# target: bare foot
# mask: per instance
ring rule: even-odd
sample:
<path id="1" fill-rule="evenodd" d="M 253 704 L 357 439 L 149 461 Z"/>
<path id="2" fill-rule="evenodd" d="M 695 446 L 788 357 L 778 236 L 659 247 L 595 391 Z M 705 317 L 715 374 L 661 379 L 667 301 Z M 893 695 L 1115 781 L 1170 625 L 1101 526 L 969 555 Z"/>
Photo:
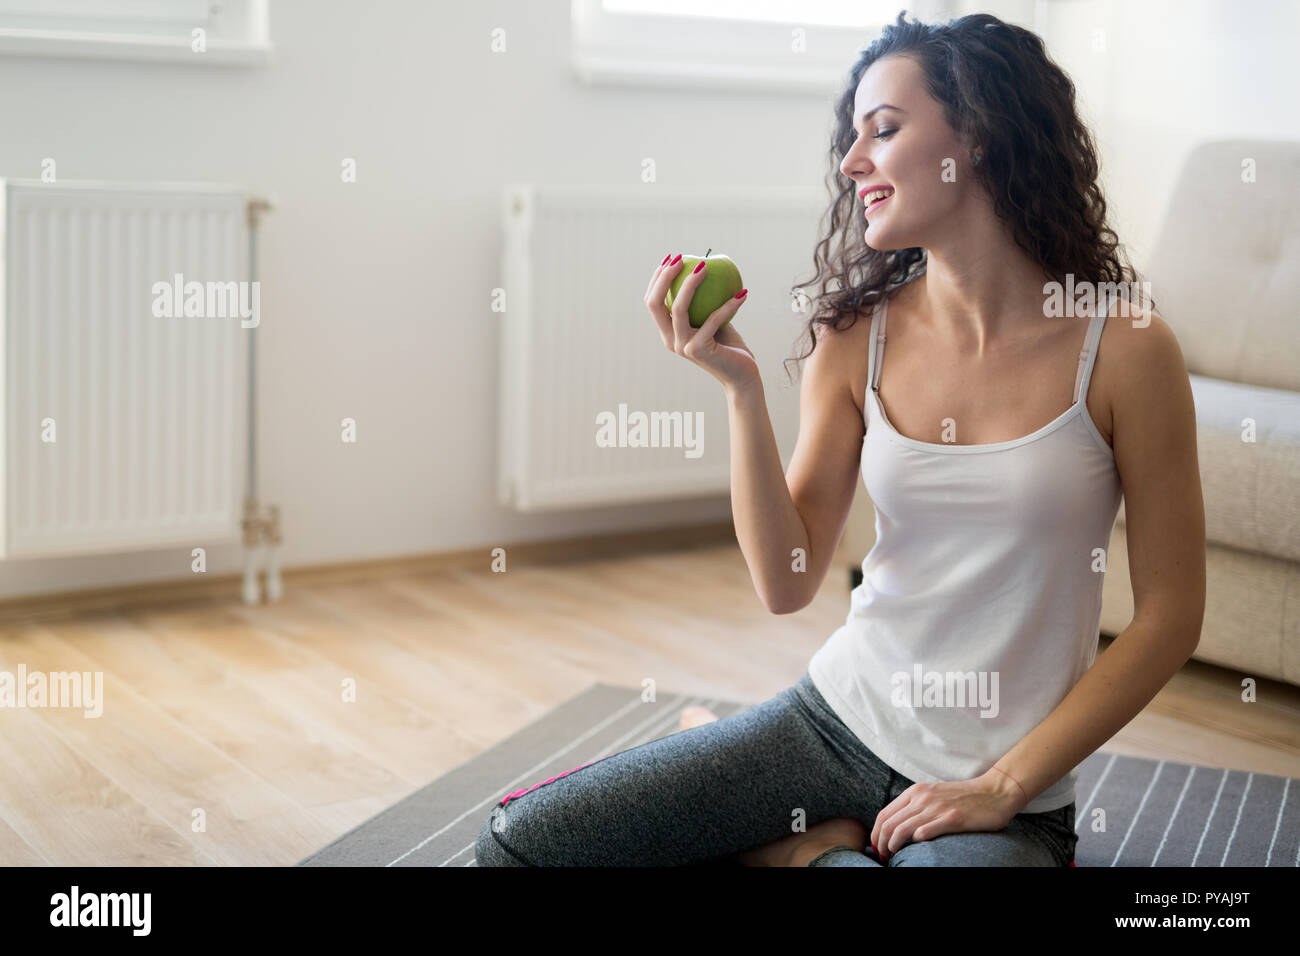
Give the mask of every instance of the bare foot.
<path id="1" fill-rule="evenodd" d="M 827 850 L 837 846 L 848 846 L 859 851 L 865 851 L 870 835 L 868 828 L 859 820 L 848 818 L 833 818 L 811 826 L 805 833 L 795 833 L 768 844 L 736 855 L 735 860 L 747 866 L 786 866 L 805 867 Z"/>
<path id="2" fill-rule="evenodd" d="M 680 721 L 680 729 L 685 730 L 715 721 L 719 719 L 716 714 L 702 706 L 689 706 L 683 709 Z"/>

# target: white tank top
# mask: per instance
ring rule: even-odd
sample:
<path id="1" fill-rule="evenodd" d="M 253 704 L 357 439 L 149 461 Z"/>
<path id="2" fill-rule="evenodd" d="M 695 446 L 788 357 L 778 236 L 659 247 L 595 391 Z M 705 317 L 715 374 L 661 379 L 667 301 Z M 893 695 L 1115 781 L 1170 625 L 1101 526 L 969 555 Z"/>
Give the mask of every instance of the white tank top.
<path id="1" fill-rule="evenodd" d="M 1093 663 L 1098 642 L 1104 561 L 1123 492 L 1112 452 L 1086 410 L 1087 389 L 1109 306 L 1089 321 L 1070 409 L 1033 433 L 1010 441 L 972 445 L 928 443 L 902 436 L 888 420 L 877 396 L 889 301 L 884 298 L 872 316 L 861 471 L 875 510 L 876 542 L 862 562 L 863 581 L 852 593 L 848 619 L 809 660 L 811 680 L 838 715 L 883 762 L 914 782 L 954 781 L 981 776 L 1051 713 Z M 1077 767 L 1032 799 L 1021 812 L 1046 812 L 1074 801 Z"/>

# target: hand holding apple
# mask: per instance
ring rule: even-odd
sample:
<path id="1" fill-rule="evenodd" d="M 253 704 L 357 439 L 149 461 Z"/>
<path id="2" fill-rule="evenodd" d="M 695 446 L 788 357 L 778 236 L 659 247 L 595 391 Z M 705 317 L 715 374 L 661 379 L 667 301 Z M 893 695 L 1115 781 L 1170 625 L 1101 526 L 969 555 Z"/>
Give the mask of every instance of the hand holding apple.
<path id="1" fill-rule="evenodd" d="M 705 262 L 704 276 L 688 299 L 687 305 L 690 325 L 695 328 L 701 328 L 710 315 L 730 299 L 742 291 L 744 285 L 737 267 L 733 260 L 724 255 L 710 255 L 711 249 L 702 257 L 683 255 L 680 269 L 667 294 L 666 305 L 671 310 L 684 282 L 701 261 Z M 722 325 L 730 322 L 730 317 Z"/>
<path id="2" fill-rule="evenodd" d="M 761 387 L 761 379 L 753 353 L 730 321 L 746 300 L 738 270 L 727 256 L 710 257 L 711 249 L 703 257 L 667 256 L 654 271 L 643 301 L 655 320 L 665 347 L 709 371 L 731 393 Z M 709 272 L 714 283 L 707 297 L 700 296 L 710 279 Z"/>

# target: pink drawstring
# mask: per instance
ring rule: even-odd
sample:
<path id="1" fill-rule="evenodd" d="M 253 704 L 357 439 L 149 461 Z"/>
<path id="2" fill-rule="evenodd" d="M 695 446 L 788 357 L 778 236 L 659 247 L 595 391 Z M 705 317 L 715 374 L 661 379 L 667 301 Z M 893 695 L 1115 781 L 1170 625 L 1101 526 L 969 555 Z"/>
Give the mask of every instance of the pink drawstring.
<path id="1" fill-rule="evenodd" d="M 579 767 L 576 767 L 532 786 L 507 795 L 502 801 L 503 806 L 511 799 L 515 798 L 524 794 L 543 785 L 551 782 L 561 777 L 590 765 L 596 761 L 592 761 Z"/>

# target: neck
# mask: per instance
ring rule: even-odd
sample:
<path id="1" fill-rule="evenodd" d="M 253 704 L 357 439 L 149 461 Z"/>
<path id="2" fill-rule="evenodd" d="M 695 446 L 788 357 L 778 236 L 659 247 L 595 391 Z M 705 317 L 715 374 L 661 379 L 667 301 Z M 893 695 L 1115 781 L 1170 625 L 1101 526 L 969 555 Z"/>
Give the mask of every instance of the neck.
<path id="1" fill-rule="evenodd" d="M 927 247 L 927 271 L 916 283 L 916 314 L 937 336 L 956 347 L 961 353 L 978 356 L 1047 331 L 1042 321 L 1044 296 L 1043 287 L 1048 280 L 1042 269 L 1015 244 L 999 221 L 983 215 L 964 225 L 956 223 L 948 235 L 961 237 L 941 247 Z"/>

